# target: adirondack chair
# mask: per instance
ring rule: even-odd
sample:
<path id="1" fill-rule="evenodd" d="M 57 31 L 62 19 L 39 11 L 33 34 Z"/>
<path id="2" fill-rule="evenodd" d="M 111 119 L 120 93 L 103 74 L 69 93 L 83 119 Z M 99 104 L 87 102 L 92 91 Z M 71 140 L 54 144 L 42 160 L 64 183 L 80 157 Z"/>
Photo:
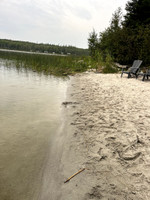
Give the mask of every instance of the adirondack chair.
<path id="1" fill-rule="evenodd" d="M 131 75 L 136 76 L 139 70 L 140 66 L 142 63 L 142 61 L 140 60 L 135 60 L 133 63 L 132 67 L 128 70 L 130 71 L 123 71 L 122 69 L 121 78 L 125 72 L 125 74 L 128 74 L 128 78 L 132 77 L 133 76 Z"/>
<path id="2" fill-rule="evenodd" d="M 145 78 L 147 78 L 147 80 L 150 75 L 150 69 L 149 69 L 144 73 L 138 73 L 137 75 L 137 79 L 139 75 L 142 76 L 143 76 L 142 82 L 143 80 L 144 82 Z"/>

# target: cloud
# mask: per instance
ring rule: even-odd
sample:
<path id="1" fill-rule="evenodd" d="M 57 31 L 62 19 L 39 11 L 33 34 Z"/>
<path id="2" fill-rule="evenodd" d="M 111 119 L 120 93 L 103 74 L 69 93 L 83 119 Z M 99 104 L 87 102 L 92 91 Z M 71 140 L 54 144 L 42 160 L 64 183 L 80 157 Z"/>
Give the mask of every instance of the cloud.
<path id="1" fill-rule="evenodd" d="M 83 1 L 81 1 L 77 2 L 76 0 L 75 4 L 73 0 L 72 2 L 71 0 L 69 1 L 64 1 L 64 8 L 67 15 L 74 15 L 74 17 L 76 17 L 79 21 L 79 19 L 83 20 L 81 19 L 90 20 L 92 17 L 91 13 L 89 9 L 90 8 L 87 8 L 84 4 L 83 6 L 81 2 Z"/>
<path id="2" fill-rule="evenodd" d="M 89 32 L 91 32 L 93 28 L 99 32 L 104 30 L 109 24 L 112 14 L 119 6 L 123 6 L 127 0 L 112 0 L 108 1 L 104 0 L 54 0 L 0 0 L 0 26 L 1 28 L 0 37 L 7 38 L 8 36 L 12 39 L 33 41 L 34 42 L 43 42 L 57 44 L 64 44 L 75 45 L 81 47 L 87 47 L 87 39 Z"/>

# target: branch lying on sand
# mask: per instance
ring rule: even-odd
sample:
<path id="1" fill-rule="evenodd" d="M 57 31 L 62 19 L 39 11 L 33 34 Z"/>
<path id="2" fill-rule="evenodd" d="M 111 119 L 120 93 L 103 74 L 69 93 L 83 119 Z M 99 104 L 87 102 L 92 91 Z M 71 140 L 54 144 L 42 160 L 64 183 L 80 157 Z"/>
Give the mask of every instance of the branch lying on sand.
<path id="1" fill-rule="evenodd" d="M 73 177 L 85 170 L 85 168 L 84 168 L 80 170 L 67 179 L 64 183 L 66 183 L 70 181 Z"/>

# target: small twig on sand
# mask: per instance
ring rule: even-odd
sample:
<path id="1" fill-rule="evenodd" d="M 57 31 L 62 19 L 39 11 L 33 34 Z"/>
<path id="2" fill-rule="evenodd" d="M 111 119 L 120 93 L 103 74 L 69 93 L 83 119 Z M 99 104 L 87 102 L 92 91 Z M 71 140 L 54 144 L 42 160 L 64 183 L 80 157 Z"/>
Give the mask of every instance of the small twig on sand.
<path id="1" fill-rule="evenodd" d="M 85 170 L 85 168 L 84 168 L 80 170 L 67 179 L 64 183 L 66 183 L 70 181 L 73 177 Z"/>

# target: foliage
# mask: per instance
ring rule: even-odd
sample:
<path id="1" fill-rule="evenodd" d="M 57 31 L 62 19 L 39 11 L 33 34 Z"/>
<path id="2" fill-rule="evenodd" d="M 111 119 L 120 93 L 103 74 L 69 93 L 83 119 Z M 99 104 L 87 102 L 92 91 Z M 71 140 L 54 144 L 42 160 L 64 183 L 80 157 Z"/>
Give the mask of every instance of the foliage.
<path id="1" fill-rule="evenodd" d="M 120 7 L 119 7 L 112 16 L 112 17 L 110 25 L 110 30 L 114 32 L 115 32 L 121 28 L 122 13 L 122 11 Z"/>
<path id="2" fill-rule="evenodd" d="M 93 58 L 95 58 L 97 49 L 98 47 L 98 37 L 94 29 L 93 29 L 92 33 L 89 34 L 88 43 L 90 54 Z"/>
<path id="3" fill-rule="evenodd" d="M 107 53 L 105 61 L 105 67 L 103 69 L 103 73 L 117 73 L 118 71 L 115 65 L 114 64 L 113 59 L 110 55 L 110 54 Z"/>
<path id="4" fill-rule="evenodd" d="M 107 55 L 110 55 L 114 62 L 118 62 L 122 64 L 129 64 L 133 63 L 133 60 L 138 59 L 144 60 L 143 61 L 143 65 L 148 66 L 150 65 L 150 47 L 149 49 L 150 43 L 150 1 L 148 0 L 131 0 L 127 3 L 126 8 L 127 12 L 125 16 L 124 20 L 122 20 L 122 13 L 120 8 L 114 13 L 111 20 L 110 25 L 106 30 L 100 33 L 96 40 L 97 44 L 93 43 L 96 49 L 94 49 L 94 55 L 95 55 L 95 52 L 100 52 L 101 56 L 106 63 L 106 59 Z M 89 49 L 90 53 L 93 58 L 94 60 L 95 58 L 92 53 L 92 49 L 90 47 Z"/>
<path id="5" fill-rule="evenodd" d="M 103 70 L 102 72 L 105 73 L 117 73 L 118 71 L 116 68 L 110 65 L 107 65 Z"/>
<path id="6" fill-rule="evenodd" d="M 133 27 L 131 28 L 143 25 L 147 25 L 150 24 L 150 1 L 148 0 L 131 0 L 133 1 L 129 1 L 126 5 L 126 8 L 127 14 L 125 15 L 124 26 L 129 27 Z"/>
<path id="7" fill-rule="evenodd" d="M 88 55 L 88 50 L 86 49 L 78 48 L 71 46 L 63 46 L 48 44 L 44 44 L 40 43 L 40 44 L 28 42 L 18 41 L 12 40 L 0 39 L 0 48 L 3 49 L 17 50 L 24 51 L 36 52 L 47 53 L 66 54 L 77 55 L 81 56 L 84 55 Z"/>

